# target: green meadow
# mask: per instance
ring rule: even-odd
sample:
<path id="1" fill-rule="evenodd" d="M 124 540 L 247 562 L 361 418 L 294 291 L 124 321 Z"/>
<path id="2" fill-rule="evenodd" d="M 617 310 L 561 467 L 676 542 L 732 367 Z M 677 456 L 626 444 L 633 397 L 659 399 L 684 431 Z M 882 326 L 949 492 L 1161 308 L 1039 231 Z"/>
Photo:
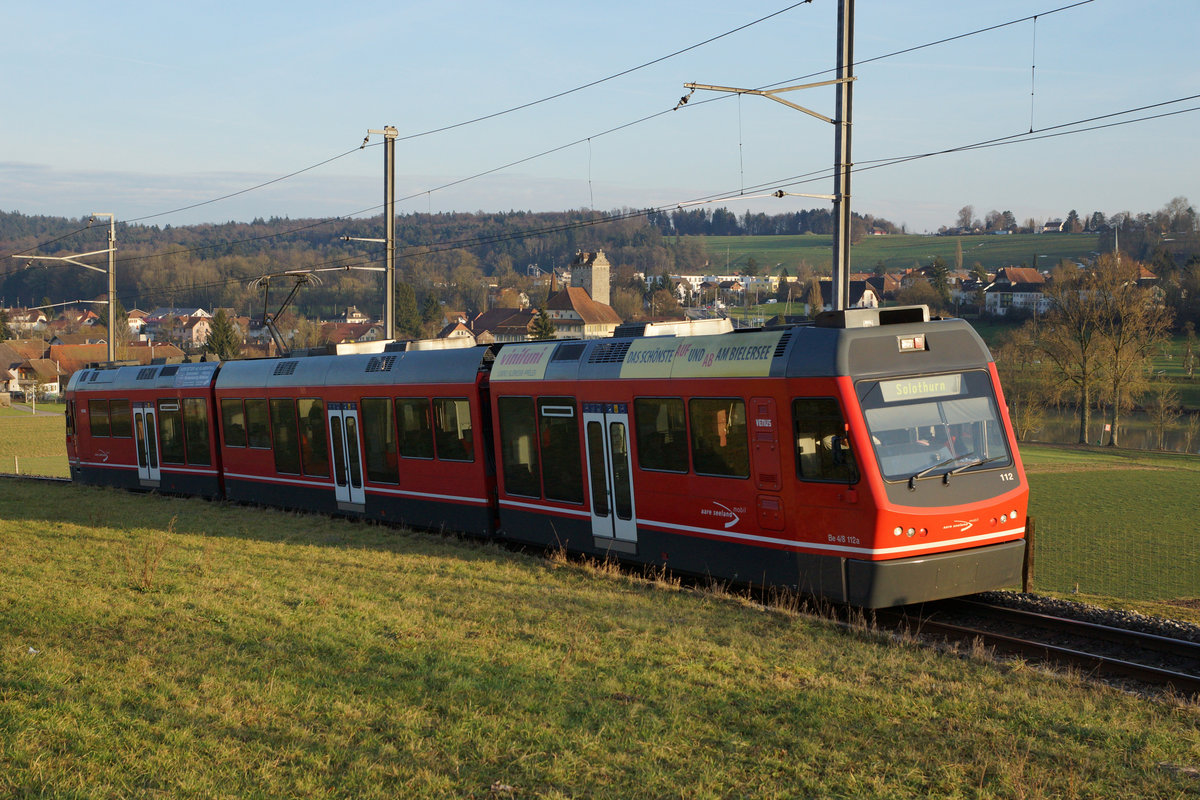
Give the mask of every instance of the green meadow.
<path id="1" fill-rule="evenodd" d="M 881 260 L 888 271 L 896 271 L 929 264 L 938 255 L 954 266 L 957 242 L 962 244 L 964 268 L 969 269 L 978 262 L 991 271 L 1005 266 L 1037 264 L 1040 269 L 1052 267 L 1062 259 L 1082 259 L 1097 250 L 1099 234 L 1013 234 L 1009 235 L 949 236 L 907 235 L 867 236 L 850 248 L 852 272 L 872 272 Z M 699 243 L 707 251 L 713 272 L 736 272 L 744 269 L 749 259 L 754 258 L 761 274 L 774 274 L 784 267 L 793 276 L 803 260 L 819 272 L 827 275 L 832 256 L 831 239 L 828 235 L 805 234 L 785 236 L 704 236 L 684 237 Z"/>
<path id="2" fill-rule="evenodd" d="M 332 519 L 189 499 L 9 480 L 0 487 L 0 797 L 609 798 L 1130 798 L 1195 796 L 1200 758 L 1200 709 L 1170 698 L 1152 700 L 1014 662 L 994 663 L 982 652 L 944 651 L 882 636 L 858 624 L 845 629 L 789 604 L 764 607 L 729 594 L 634 577 L 607 567 L 526 555 L 475 542 Z"/>
<path id="3" fill-rule="evenodd" d="M 1021 445 L 1031 490 L 1030 514 L 1036 522 L 1036 590 L 1113 604 L 1138 606 L 1168 616 L 1195 618 L 1200 610 L 1200 528 L 1197 524 L 1197 498 L 1200 494 L 1200 458 L 1193 455 L 1088 447 Z"/>

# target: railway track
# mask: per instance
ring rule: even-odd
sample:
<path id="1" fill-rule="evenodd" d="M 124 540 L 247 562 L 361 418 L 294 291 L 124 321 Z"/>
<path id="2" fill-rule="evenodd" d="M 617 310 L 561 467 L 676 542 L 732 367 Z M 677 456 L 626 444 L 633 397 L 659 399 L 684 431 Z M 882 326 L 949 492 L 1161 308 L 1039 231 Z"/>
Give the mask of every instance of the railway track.
<path id="1" fill-rule="evenodd" d="M 1161 687 L 1200 700 L 1200 643 L 1139 631 L 966 599 L 958 599 L 875 613 L 877 622 L 922 638 L 971 644 L 978 642 L 1002 654 L 1016 655 L 1041 662 L 1071 667 L 1090 677 L 1141 687 Z"/>

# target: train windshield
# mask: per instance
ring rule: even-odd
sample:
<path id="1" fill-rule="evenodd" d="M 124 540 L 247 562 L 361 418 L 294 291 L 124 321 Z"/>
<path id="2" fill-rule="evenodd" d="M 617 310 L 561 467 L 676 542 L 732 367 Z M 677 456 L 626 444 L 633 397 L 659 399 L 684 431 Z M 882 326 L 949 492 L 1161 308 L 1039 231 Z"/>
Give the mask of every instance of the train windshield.
<path id="1" fill-rule="evenodd" d="M 962 473 L 1011 465 L 1012 460 L 988 372 L 977 370 L 962 373 L 858 382 L 857 391 L 882 475 L 888 480 L 914 480 L 928 476 Z"/>

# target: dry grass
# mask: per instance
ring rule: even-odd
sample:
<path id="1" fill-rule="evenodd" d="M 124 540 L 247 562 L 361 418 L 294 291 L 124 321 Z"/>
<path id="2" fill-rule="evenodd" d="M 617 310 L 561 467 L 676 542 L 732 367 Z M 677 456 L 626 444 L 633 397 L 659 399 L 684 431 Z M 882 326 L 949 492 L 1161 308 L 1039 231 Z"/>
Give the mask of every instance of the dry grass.
<path id="1" fill-rule="evenodd" d="M 1174 797 L 1198 789 L 1188 770 L 1200 766 L 1200 712 L 1182 703 L 1152 702 L 1014 665 L 996 668 L 980 654 L 940 652 L 878 637 L 864 619 L 849 632 L 801 612 L 791 599 L 767 608 L 718 586 L 697 590 L 567 558 L 534 559 L 485 545 L 337 520 L 86 488 L 7 482 L 0 488 L 0 795 L 74 797 L 781 797 L 910 798 Z M 146 587 L 124 565 L 154 562 Z"/>

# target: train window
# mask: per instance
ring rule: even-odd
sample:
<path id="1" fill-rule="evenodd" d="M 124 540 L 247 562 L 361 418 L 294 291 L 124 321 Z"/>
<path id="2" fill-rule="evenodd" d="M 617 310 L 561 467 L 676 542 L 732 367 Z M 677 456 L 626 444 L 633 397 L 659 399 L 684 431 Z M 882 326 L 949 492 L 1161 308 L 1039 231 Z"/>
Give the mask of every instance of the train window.
<path id="1" fill-rule="evenodd" d="M 399 449 L 402 457 L 432 459 L 434 455 L 433 435 L 430 420 L 430 401 L 425 398 L 406 399 L 398 398 L 395 402 L 395 409 L 400 434 Z"/>
<path id="2" fill-rule="evenodd" d="M 541 449 L 542 478 L 546 498 L 566 502 L 583 503 L 583 486 L 579 423 L 574 399 L 567 397 L 538 399 L 539 436 Z"/>
<path id="3" fill-rule="evenodd" d="M 164 463 L 174 463 L 181 464 L 185 463 L 185 449 L 183 423 L 183 416 L 179 401 L 175 400 L 158 400 L 157 405 L 158 413 L 159 449 L 159 456 Z"/>
<path id="4" fill-rule="evenodd" d="M 363 438 L 366 454 L 366 470 L 368 479 L 375 482 L 399 484 L 399 475 L 396 452 L 397 448 L 394 414 L 392 402 L 389 398 L 364 398 L 361 403 L 362 413 Z"/>
<path id="5" fill-rule="evenodd" d="M 246 447 L 246 435 L 245 414 L 242 399 L 221 399 L 222 424 L 224 435 L 224 442 L 227 447 Z"/>
<path id="6" fill-rule="evenodd" d="M 277 473 L 292 474 L 300 474 L 300 452 L 297 434 L 297 426 L 295 402 L 291 399 L 270 399 L 271 432 L 273 440 L 275 466 Z"/>
<path id="7" fill-rule="evenodd" d="M 204 398 L 184 398 L 183 403 L 183 417 L 188 463 L 195 465 L 211 465 L 209 438 L 209 431 L 206 402 Z"/>
<path id="8" fill-rule="evenodd" d="M 464 398 L 435 398 L 433 402 L 435 439 L 438 459 L 460 461 L 474 461 L 473 439 L 469 401 Z"/>
<path id="9" fill-rule="evenodd" d="M 506 493 L 536 497 L 540 496 L 539 478 L 540 470 L 537 447 L 535 442 L 536 428 L 533 397 L 500 397 L 498 401 L 501 452 L 505 489 Z"/>
<path id="10" fill-rule="evenodd" d="M 132 438 L 132 419 L 129 400 L 121 399 L 115 399 L 110 402 L 110 425 L 112 437 Z"/>
<path id="11" fill-rule="evenodd" d="M 74 436 L 76 432 L 75 425 L 75 401 L 68 401 L 67 403 L 65 416 L 66 434 L 68 436 Z"/>
<path id="12" fill-rule="evenodd" d="M 248 443 L 251 448 L 271 448 L 270 424 L 267 399 L 247 399 L 245 402 Z"/>
<path id="13" fill-rule="evenodd" d="M 689 401 L 690 428 L 694 470 L 699 474 L 744 478 L 749 477 L 749 457 L 745 405 L 741 398 L 696 398 Z"/>
<path id="14" fill-rule="evenodd" d="M 634 400 L 634 407 L 639 465 L 642 469 L 678 472 L 688 472 L 687 431 L 683 400 L 679 398 L 639 398 Z"/>
<path id="15" fill-rule="evenodd" d="M 858 482 L 858 475 L 854 456 L 846 436 L 844 417 L 836 400 L 832 398 L 801 398 L 794 400 L 792 406 L 796 472 L 799 479 L 814 481 Z"/>
<path id="16" fill-rule="evenodd" d="M 887 480 L 910 480 L 919 477 L 963 473 L 982 468 L 996 468 L 1010 465 L 1012 461 L 1003 425 L 999 415 L 989 373 L 981 369 L 966 372 L 876 381 L 860 381 L 856 387 L 882 473 Z"/>
<path id="17" fill-rule="evenodd" d="M 88 401 L 88 409 L 91 437 L 110 437 L 109 400 L 103 400 L 93 399 Z"/>
<path id="18" fill-rule="evenodd" d="M 328 442 L 325 431 L 325 415 L 321 399 L 300 399 L 297 401 L 302 467 L 305 475 L 324 477 L 329 477 L 329 465 Z"/>

